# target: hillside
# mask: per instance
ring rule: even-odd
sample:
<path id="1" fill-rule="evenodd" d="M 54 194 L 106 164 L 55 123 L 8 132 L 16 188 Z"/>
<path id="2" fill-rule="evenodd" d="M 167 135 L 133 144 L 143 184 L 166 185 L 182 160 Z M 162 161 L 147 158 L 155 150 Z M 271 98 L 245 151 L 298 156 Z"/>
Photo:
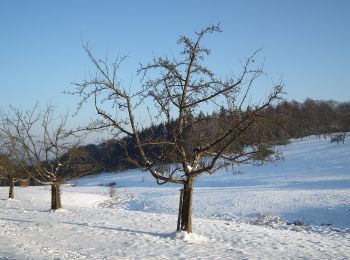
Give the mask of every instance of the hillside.
<path id="1" fill-rule="evenodd" d="M 137 258 L 178 259 L 197 257 L 206 259 L 249 258 L 285 258 L 342 259 L 350 257 L 350 142 L 349 138 L 342 144 L 330 143 L 330 139 L 310 137 L 302 139 L 293 139 L 289 145 L 278 147 L 283 154 L 283 160 L 259 167 L 247 166 L 202 176 L 195 182 L 193 208 L 194 235 L 175 234 L 176 227 L 179 187 L 174 185 L 166 185 L 158 186 L 148 174 L 133 169 L 120 174 L 106 173 L 80 179 L 63 188 L 62 197 L 63 209 L 56 212 L 49 211 L 49 188 L 42 187 L 16 188 L 16 200 L 5 199 L 8 191 L 6 187 L 0 187 L 0 258 L 11 259 L 131 259 Z M 105 185 L 116 182 L 116 197 L 109 198 L 110 188 Z"/>

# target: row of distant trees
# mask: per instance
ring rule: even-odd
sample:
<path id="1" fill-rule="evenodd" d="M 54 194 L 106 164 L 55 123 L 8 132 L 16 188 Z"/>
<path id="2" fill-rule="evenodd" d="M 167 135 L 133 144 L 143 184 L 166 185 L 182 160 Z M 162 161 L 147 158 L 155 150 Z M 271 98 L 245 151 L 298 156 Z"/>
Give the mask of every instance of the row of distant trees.
<path id="1" fill-rule="evenodd" d="M 251 128 L 247 131 L 244 138 L 240 138 L 240 142 L 236 144 L 236 149 L 242 149 L 257 142 L 256 138 L 261 138 L 268 148 L 275 145 L 286 144 L 290 138 L 301 138 L 311 135 L 316 135 L 320 136 L 335 133 L 346 132 L 350 132 L 350 102 L 323 101 L 308 99 L 303 102 L 291 101 L 285 101 L 281 102 L 277 105 L 270 105 L 263 109 L 260 113 L 264 118 L 270 118 L 265 124 L 260 124 L 259 129 L 260 134 L 257 134 L 257 129 Z M 193 147 L 199 143 L 204 143 L 210 138 L 215 138 L 215 135 L 229 128 L 239 113 L 242 118 L 244 114 L 249 112 L 250 108 L 245 111 L 238 112 L 222 108 L 207 115 L 201 111 L 196 115 L 189 115 L 187 119 L 187 127 L 185 136 L 187 149 Z M 96 171 L 116 171 L 135 166 L 128 160 L 127 153 L 137 155 L 135 144 L 131 137 L 125 137 L 117 142 L 113 139 L 99 144 L 90 144 L 83 147 L 89 156 L 100 163 Z M 155 140 L 171 140 L 172 133 L 176 127 L 177 121 L 172 119 L 168 122 L 150 126 L 141 130 L 139 135 L 142 140 L 150 139 Z M 155 158 L 161 154 L 165 147 L 156 147 L 152 149 L 146 149 L 148 154 Z M 170 163 L 178 162 L 178 158 L 170 156 L 163 162 Z M 262 149 L 260 156 L 264 156 Z M 263 152 L 268 153 L 267 148 Z M 272 125 L 268 122 L 274 122 Z"/>
<path id="2" fill-rule="evenodd" d="M 310 135 L 322 135 L 337 132 L 346 132 L 350 131 L 350 102 L 339 103 L 334 101 L 316 101 L 308 98 L 305 102 L 301 103 L 294 101 L 288 102 L 284 102 L 277 107 L 274 113 L 280 113 L 282 116 L 284 126 L 288 131 L 289 136 L 294 138 L 307 136 Z"/>
<path id="3" fill-rule="evenodd" d="M 222 31 L 219 25 L 212 25 L 196 33 L 194 37 L 180 36 L 178 43 L 182 48 L 178 55 L 155 57 L 150 63 L 140 65 L 138 72 L 141 82 L 137 87 L 124 86 L 118 71 L 124 58 L 117 57 L 113 60 L 95 58 L 89 45 L 84 45 L 84 49 L 96 72 L 82 81 L 75 84 L 75 90 L 66 92 L 79 97 L 77 113 L 86 106 L 93 106 L 97 116 L 87 125 L 73 131 L 66 128 L 67 116 L 55 117 L 52 106 L 39 112 L 38 106 L 29 111 L 23 111 L 13 108 L 1 120 L 0 132 L 1 136 L 0 147 L 5 159 L 0 164 L 9 165 L 0 169 L 2 176 L 14 176 L 15 172 L 24 173 L 24 178 L 29 177 L 44 185 L 51 185 L 52 209 L 61 208 L 59 186 L 66 180 L 80 175 L 103 170 L 112 170 L 129 167 L 137 167 L 149 172 L 159 184 L 174 183 L 181 186 L 177 229 L 192 233 L 192 193 L 194 181 L 203 174 L 212 174 L 219 169 L 243 163 L 248 164 L 261 164 L 267 161 L 278 159 L 279 155 L 273 145 L 287 142 L 288 137 L 298 137 L 310 134 L 332 132 L 324 127 L 332 125 L 342 131 L 348 129 L 341 119 L 337 120 L 330 116 L 331 123 L 323 121 L 326 113 L 317 111 L 320 103 L 309 100 L 302 104 L 294 102 L 283 102 L 283 83 L 274 84 L 264 100 L 255 103 L 251 102 L 256 81 L 265 74 L 263 67 L 256 62 L 259 51 L 255 52 L 242 62 L 242 68 L 239 73 L 225 77 L 215 74 L 205 63 L 205 58 L 212 52 L 201 43 L 206 36 Z M 81 146 L 81 133 L 96 132 L 107 132 L 111 137 L 108 141 L 95 145 Z M 138 118 L 139 113 L 148 114 L 151 126 L 145 128 Z M 325 109 L 341 111 L 343 105 L 336 106 L 325 103 Z M 206 116 L 201 111 L 206 106 L 217 112 Z"/>

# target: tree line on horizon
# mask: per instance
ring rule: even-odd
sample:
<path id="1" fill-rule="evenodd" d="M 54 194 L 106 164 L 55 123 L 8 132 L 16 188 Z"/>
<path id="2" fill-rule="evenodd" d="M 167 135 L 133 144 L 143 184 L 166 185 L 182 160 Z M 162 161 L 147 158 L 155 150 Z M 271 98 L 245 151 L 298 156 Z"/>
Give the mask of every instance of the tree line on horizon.
<path id="1" fill-rule="evenodd" d="M 289 139 L 294 138 L 301 138 L 312 135 L 322 136 L 334 133 L 344 133 L 350 131 L 350 102 L 343 102 L 315 100 L 308 98 L 304 102 L 290 101 L 285 101 L 275 106 L 272 105 L 265 108 L 261 113 L 278 123 L 273 129 L 271 126 L 261 127 L 258 129 L 264 133 L 260 136 L 268 146 L 282 145 L 287 144 Z M 127 159 L 126 153 L 130 154 L 137 155 L 135 144 L 131 137 L 123 137 L 120 143 L 113 140 L 102 142 L 98 144 L 89 144 L 82 147 L 91 159 L 99 162 L 95 172 L 93 173 L 119 171 L 134 167 Z M 202 111 L 197 115 L 188 117 L 189 128 L 186 135 L 188 139 L 187 143 L 191 147 L 191 137 L 201 138 L 206 139 L 216 133 L 221 132 L 230 125 L 235 116 L 237 116 L 237 112 L 222 109 L 205 115 Z M 141 139 L 151 139 L 156 140 L 165 139 L 169 140 L 174 127 L 176 126 L 176 120 L 172 120 L 166 124 L 162 123 L 144 128 L 140 133 Z M 244 140 L 241 140 L 241 148 L 249 146 L 249 142 L 253 143 L 256 136 L 251 128 Z M 148 148 L 147 152 L 156 158 L 160 152 L 159 148 L 155 149 Z M 166 162 L 173 163 L 179 162 L 173 157 L 169 157 Z"/>
<path id="2" fill-rule="evenodd" d="M 281 145 L 287 144 L 290 138 L 302 138 L 311 135 L 316 135 L 320 136 L 335 133 L 345 133 L 350 131 L 350 102 L 344 102 L 315 100 L 308 98 L 304 102 L 290 101 L 285 101 L 275 106 L 272 105 L 265 108 L 262 112 L 265 116 L 269 117 L 279 124 L 273 129 L 269 128 L 263 129 L 263 133 L 264 142 L 270 146 Z M 97 174 L 103 172 L 119 171 L 134 167 L 134 165 L 127 160 L 126 154 L 137 156 L 137 152 L 132 138 L 128 137 L 124 137 L 117 141 L 113 139 L 96 144 L 79 145 L 81 160 L 88 165 L 94 165 L 88 174 Z M 233 119 L 233 112 L 222 109 L 208 114 L 201 111 L 196 117 L 192 115 L 187 118 L 189 125 L 187 133 L 187 143 L 191 147 L 191 136 L 196 136 L 196 139 L 201 138 L 206 139 L 214 133 L 222 131 Z M 176 124 L 176 120 L 172 120 L 166 123 L 154 124 L 143 129 L 140 133 L 140 138 L 147 140 L 170 140 L 172 132 Z M 247 147 L 249 140 L 254 143 L 254 133 L 250 132 L 245 141 L 241 141 L 241 148 Z M 153 157 L 157 157 L 160 153 L 159 149 L 146 149 L 149 154 Z M 165 162 L 168 163 L 174 163 L 178 162 L 175 157 L 169 156 Z M 30 185 L 41 185 L 34 178 L 28 181 Z M 0 182 L 0 186 L 8 185 L 9 180 L 3 178 Z M 5 166 L 6 157 L 2 154 L 0 157 L 0 161 Z M 13 181 L 20 180 L 17 176 Z M 72 168 L 66 171 L 72 172 Z M 64 156 L 68 156 L 67 152 Z"/>

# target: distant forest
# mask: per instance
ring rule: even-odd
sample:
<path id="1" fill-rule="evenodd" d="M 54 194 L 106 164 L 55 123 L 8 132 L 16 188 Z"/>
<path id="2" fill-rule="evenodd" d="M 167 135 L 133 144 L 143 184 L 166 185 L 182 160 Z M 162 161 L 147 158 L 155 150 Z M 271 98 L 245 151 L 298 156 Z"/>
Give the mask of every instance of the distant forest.
<path id="1" fill-rule="evenodd" d="M 308 99 L 302 103 L 295 101 L 284 101 L 278 105 L 265 107 L 261 112 L 261 118 L 267 119 L 250 128 L 239 141 L 230 146 L 228 153 L 234 153 L 258 143 L 264 144 L 264 149 L 254 159 L 258 161 L 270 155 L 270 147 L 288 144 L 289 138 L 302 138 L 311 135 L 323 136 L 335 133 L 344 133 L 340 135 L 332 135 L 331 141 L 342 142 L 336 138 L 341 137 L 345 138 L 345 133 L 350 132 L 350 102 L 320 101 Z M 119 171 L 136 167 L 129 159 L 137 159 L 138 153 L 134 140 L 130 137 L 125 137 L 117 140 L 113 139 L 97 144 L 90 144 L 80 147 L 83 158 L 79 157 L 78 164 L 90 165 L 91 169 L 88 174 L 96 174 L 103 172 Z M 222 109 L 211 114 L 205 114 L 201 112 L 197 115 L 190 114 L 186 119 L 185 140 L 186 148 L 189 155 L 199 146 L 217 138 L 227 131 L 231 125 L 245 117 L 245 114 L 254 109 L 249 107 L 244 111 L 229 111 Z M 144 149 L 152 160 L 166 153 L 164 164 L 179 162 L 179 158 L 168 150 L 167 141 L 171 141 L 177 129 L 177 120 L 172 120 L 166 123 L 154 124 L 142 130 L 139 137 L 146 143 L 150 143 Z M 29 181 L 29 185 L 41 185 L 31 177 Z M 6 179 L 0 179 L 0 186 L 9 184 Z M 68 168 L 63 174 L 70 175 L 72 168 Z M 152 143 L 158 143 L 164 141 L 164 145 L 153 146 Z M 74 168 L 74 162 L 70 166 Z"/>
<path id="2" fill-rule="evenodd" d="M 252 128 L 249 133 L 245 136 L 244 141 L 236 145 L 242 148 L 250 143 L 254 143 L 254 137 L 264 138 L 264 143 L 269 146 L 287 144 L 289 138 L 300 138 L 311 135 L 316 135 L 320 136 L 338 132 L 350 132 L 350 102 L 322 101 L 308 99 L 302 103 L 295 101 L 286 101 L 276 106 L 270 106 L 261 111 L 264 115 L 270 117 L 272 122 L 279 122 L 271 131 L 271 125 L 257 129 Z M 98 144 L 90 144 L 82 147 L 93 160 L 98 163 L 95 173 L 106 171 L 116 171 L 126 169 L 135 166 L 127 160 L 126 154 L 137 156 L 135 144 L 131 138 L 123 138 L 119 140 L 111 140 Z M 201 143 L 200 139 L 208 138 L 221 132 L 238 117 L 249 112 L 249 106 L 246 111 L 226 111 L 224 110 L 216 111 L 209 115 L 206 115 L 202 112 L 197 115 L 190 116 L 187 120 L 188 127 L 185 141 L 191 149 Z M 140 137 L 149 140 L 166 140 L 171 138 L 173 129 L 176 127 L 176 120 L 164 124 L 152 125 L 141 132 Z M 147 152 L 155 157 L 162 152 L 151 147 L 146 148 Z M 178 158 L 168 157 L 168 163 L 176 162 Z M 255 135 L 255 130 L 264 135 Z M 165 144 L 163 149 L 167 149 Z"/>

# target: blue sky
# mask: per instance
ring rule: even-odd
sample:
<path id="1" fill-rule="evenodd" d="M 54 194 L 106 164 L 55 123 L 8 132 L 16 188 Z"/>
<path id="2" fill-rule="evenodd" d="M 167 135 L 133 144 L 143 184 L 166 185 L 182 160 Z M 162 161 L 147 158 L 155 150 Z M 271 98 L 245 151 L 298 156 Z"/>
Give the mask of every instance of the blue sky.
<path id="1" fill-rule="evenodd" d="M 121 77 L 128 85 L 139 64 L 149 62 L 154 55 L 168 54 L 177 50 L 176 42 L 180 35 L 193 35 L 193 32 L 211 24 L 220 22 L 223 30 L 221 34 L 209 36 L 205 43 L 213 50 L 213 55 L 208 61 L 212 68 L 220 75 L 238 72 L 240 62 L 258 48 L 263 47 L 260 59 L 265 60 L 265 69 L 271 80 L 278 80 L 282 77 L 286 85 L 287 99 L 302 101 L 309 97 L 315 99 L 345 101 L 350 101 L 350 1 L 344 0 L 327 1 L 323 0 L 257 1 L 208 1 L 204 0 L 158 1 L 123 1 L 91 0 L 33 1 L 3 0 L 0 4 L 0 108 L 4 109 L 10 104 L 27 108 L 31 106 L 37 101 L 44 103 L 52 102 L 62 111 L 74 107 L 78 99 L 61 94 L 63 90 L 72 90 L 71 82 L 80 82 L 90 70 L 91 66 L 81 46 L 82 41 L 93 44 L 96 56 L 101 57 L 118 53 L 129 57 L 121 69 Z"/>

